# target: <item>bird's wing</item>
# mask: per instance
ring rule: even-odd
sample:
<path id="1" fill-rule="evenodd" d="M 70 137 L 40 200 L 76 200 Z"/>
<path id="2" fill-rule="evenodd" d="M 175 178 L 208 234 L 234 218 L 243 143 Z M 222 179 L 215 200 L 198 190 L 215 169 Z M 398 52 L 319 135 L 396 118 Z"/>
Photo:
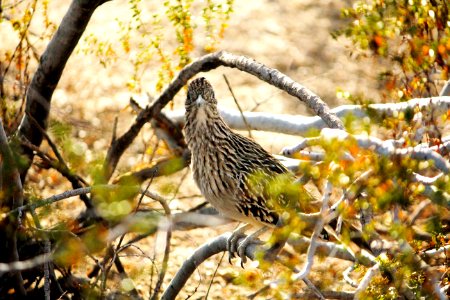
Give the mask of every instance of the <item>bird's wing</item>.
<path id="1" fill-rule="evenodd" d="M 234 147 L 237 151 L 237 155 L 240 159 L 240 163 L 243 169 L 250 169 L 251 172 L 260 171 L 266 173 L 270 175 L 289 173 L 290 175 L 290 171 L 275 158 L 257 143 L 239 134 L 234 133 L 231 140 L 235 143 Z"/>
<path id="2" fill-rule="evenodd" d="M 240 190 L 245 192 L 247 197 L 260 198 L 252 201 L 259 203 L 264 200 L 264 202 L 270 210 L 276 211 L 290 207 L 296 210 L 304 211 L 309 202 L 314 200 L 314 197 L 305 189 L 303 185 L 295 183 L 295 177 L 285 166 L 255 142 L 241 135 L 235 133 L 232 140 L 236 141 L 242 147 L 236 147 L 240 166 L 241 174 L 244 178 L 245 185 L 247 190 L 245 191 L 243 182 Z"/>

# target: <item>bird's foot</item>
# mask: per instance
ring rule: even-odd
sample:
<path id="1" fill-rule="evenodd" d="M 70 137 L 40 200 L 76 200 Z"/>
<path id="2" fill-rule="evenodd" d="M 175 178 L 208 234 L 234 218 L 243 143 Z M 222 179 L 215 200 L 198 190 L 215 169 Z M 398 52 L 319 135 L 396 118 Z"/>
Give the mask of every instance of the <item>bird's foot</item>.
<path id="1" fill-rule="evenodd" d="M 257 238 L 268 229 L 267 227 L 263 227 L 259 229 L 247 237 L 244 233 L 247 228 L 252 226 L 247 224 L 247 225 L 241 227 L 234 231 L 230 237 L 227 242 L 227 249 L 229 253 L 229 261 L 231 265 L 231 259 L 235 257 L 236 253 L 241 259 L 241 265 L 243 269 L 247 260 L 247 257 L 245 253 L 248 246 L 253 245 L 259 245 L 264 243 Z M 245 239 L 240 243 L 238 241 L 243 238 Z"/>
<path id="2" fill-rule="evenodd" d="M 232 261 L 231 263 L 232 258 L 234 258 L 236 253 L 240 256 L 238 251 L 239 247 L 238 242 L 241 238 L 245 238 L 248 237 L 244 234 L 245 228 L 241 227 L 232 232 L 231 236 L 228 238 L 227 243 L 227 249 L 229 257 L 229 262 L 231 265 Z"/>
<path id="3" fill-rule="evenodd" d="M 245 238 L 239 245 L 237 249 L 237 253 L 238 255 L 241 259 L 241 267 L 244 268 L 244 265 L 247 261 L 247 257 L 245 253 L 247 248 L 250 244 L 255 244 L 260 245 L 264 243 L 261 241 L 252 234 L 246 237 Z"/>

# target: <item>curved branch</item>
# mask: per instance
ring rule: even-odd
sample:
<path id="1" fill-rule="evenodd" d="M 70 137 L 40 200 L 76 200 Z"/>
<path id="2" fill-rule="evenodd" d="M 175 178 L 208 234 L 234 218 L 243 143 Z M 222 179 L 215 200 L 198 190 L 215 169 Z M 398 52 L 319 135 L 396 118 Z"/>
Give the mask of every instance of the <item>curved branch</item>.
<path id="1" fill-rule="evenodd" d="M 199 265 L 201 265 L 205 260 L 214 255 L 227 250 L 227 241 L 231 233 L 225 233 L 205 243 L 196 249 L 192 255 L 185 261 L 172 280 L 162 296 L 163 300 L 175 299 L 187 281 Z M 372 258 L 368 258 L 369 254 L 361 253 L 365 257 L 357 258 L 343 245 L 337 245 L 331 242 L 316 241 L 317 250 L 321 255 L 333 257 L 351 261 L 357 261 L 362 264 L 370 266 L 374 263 Z M 304 237 L 293 236 L 288 242 L 298 252 L 304 253 L 310 245 L 311 240 Z M 248 245 L 245 250 L 245 255 L 254 261 L 255 255 L 262 245 L 256 242 Z M 239 245 L 245 238 L 241 238 L 238 242 Z"/>
<path id="2" fill-rule="evenodd" d="M 187 82 L 192 77 L 201 72 L 205 72 L 216 68 L 220 66 L 226 66 L 231 68 L 235 68 L 253 75 L 264 81 L 281 89 L 304 102 L 319 116 L 320 116 L 329 127 L 343 129 L 343 124 L 330 110 L 326 103 L 322 101 L 319 97 L 287 76 L 277 70 L 269 68 L 262 64 L 246 57 L 232 54 L 224 51 L 218 52 L 206 55 L 185 67 L 152 105 L 147 107 L 139 113 L 131 127 L 120 137 L 111 144 L 106 157 L 104 165 L 104 180 L 108 181 L 116 167 L 119 160 L 124 152 L 136 137 L 144 124 L 158 114 L 161 110 L 179 91 Z"/>
<path id="3" fill-rule="evenodd" d="M 175 299 L 178 294 L 197 267 L 210 257 L 221 252 L 226 251 L 227 243 L 228 238 L 230 237 L 231 233 L 225 233 L 202 245 L 198 248 L 195 251 L 183 264 L 164 292 L 161 298 L 163 300 Z M 246 248 L 246 252 L 245 254 L 252 258 L 253 258 L 254 251 L 249 250 L 254 250 L 257 244 L 251 244 Z"/>

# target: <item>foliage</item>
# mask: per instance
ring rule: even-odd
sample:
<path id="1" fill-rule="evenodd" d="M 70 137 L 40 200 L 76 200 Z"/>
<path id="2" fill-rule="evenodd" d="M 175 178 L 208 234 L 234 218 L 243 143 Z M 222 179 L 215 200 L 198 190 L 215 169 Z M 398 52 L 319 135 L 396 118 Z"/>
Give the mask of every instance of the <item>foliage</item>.
<path id="1" fill-rule="evenodd" d="M 31 0 L 29 1 L 5 1 L 1 2 L 0 26 L 11 30 L 6 36 L 2 37 L 5 48 L 0 49 L 0 114 L 7 132 L 11 132 L 18 126 L 25 103 L 26 90 L 30 82 L 32 74 L 40 55 L 33 42 L 37 39 L 48 41 L 55 31 L 56 27 L 54 23 L 50 21 L 48 14 L 48 6 L 49 0 Z M 31 24 L 34 19 L 39 19 L 41 23 L 41 30 L 37 32 L 29 30 Z M 8 40 L 18 41 L 13 48 L 5 47 L 9 45 Z"/>
<path id="2" fill-rule="evenodd" d="M 398 153 L 381 155 L 374 147 L 362 147 L 356 139 L 373 136 L 394 143 L 399 150 L 421 149 L 435 151 L 448 162 L 449 152 L 442 148 L 449 112 L 436 112 L 433 107 L 412 107 L 388 116 L 371 109 L 365 98 L 339 92 L 346 100 L 363 104 L 368 117 L 360 118 L 350 115 L 344 118 L 346 132 L 354 134 L 345 139 L 323 136 L 316 130 L 308 134 L 312 150 L 322 150 L 323 158 L 317 163 L 304 153 L 295 154 L 295 158 L 307 160 L 299 167 L 302 177 L 326 198 L 326 186 L 333 186 L 331 205 L 337 201 L 335 220 L 326 226 L 329 242 L 354 254 L 355 278 L 360 282 L 371 266 L 363 252 L 371 251 L 379 270 L 359 297 L 374 299 L 396 299 L 409 290 L 417 297 L 435 297 L 435 274 L 443 274 L 438 284 L 449 284 L 448 259 L 442 262 L 425 253 L 434 249 L 441 250 L 449 244 L 448 229 L 450 177 L 438 169 L 432 158 L 416 159 Z M 49 120 L 49 136 L 41 148 L 33 149 L 39 157 L 24 183 L 31 214 L 25 213 L 18 240 L 24 252 L 30 244 L 34 252 L 20 257 L 28 257 L 44 251 L 42 244 L 51 243 L 57 273 L 83 291 L 77 294 L 89 298 L 102 298 L 108 289 L 114 290 L 120 280 L 123 291 L 137 291 L 132 280 L 157 276 L 163 279 L 169 262 L 171 227 L 161 221 L 165 213 L 170 221 L 171 207 L 178 207 L 177 201 L 170 202 L 158 195 L 153 195 L 152 202 L 143 204 L 139 186 L 133 179 L 115 182 L 111 185 L 95 185 L 103 180 L 103 152 L 93 154 L 88 145 L 74 137 L 74 128 L 61 121 Z M 114 39 L 87 33 L 79 51 L 96 56 L 103 67 L 107 68 L 119 60 L 126 60 L 133 67 L 127 86 L 131 92 L 142 92 L 145 72 L 157 79 L 155 89 L 160 92 L 179 70 L 191 62 L 194 55 L 215 50 L 223 36 L 232 11 L 233 0 L 219 1 L 170 0 L 162 3 L 150 12 L 144 11 L 142 0 L 128 0 L 129 16 L 116 20 L 119 30 Z M 385 82 L 385 97 L 403 100 L 415 96 L 436 95 L 435 73 L 448 80 L 449 49 L 448 6 L 438 1 L 356 1 L 354 7 L 344 10 L 344 16 L 353 20 L 340 34 L 348 35 L 360 51 L 392 64 L 381 76 Z M 6 49 L 1 60 L 1 82 L 2 118 L 10 132 L 14 132 L 21 115 L 31 72 L 39 56 L 30 40 L 29 24 L 37 12 L 42 16 L 43 30 L 36 35 L 46 43 L 56 28 L 48 19 L 48 1 L 31 0 L 1 3 L 3 11 L 1 22 L 13 28 L 19 42 L 14 49 Z M 289 201 L 287 226 L 275 230 L 270 243 L 293 232 L 310 237 L 312 229 L 298 215 L 298 209 L 303 213 L 317 213 L 322 202 L 315 201 L 288 176 L 280 176 L 271 181 L 257 173 L 250 179 L 255 185 L 251 192 Z M 288 298 L 305 289 L 302 282 L 293 280 L 293 268 L 308 263 L 306 256 L 294 254 L 280 260 L 284 267 L 260 260 L 259 269 L 242 271 L 230 282 L 260 291 L 264 296 L 279 299 Z M 35 212 L 44 191 L 53 193 L 61 184 L 63 175 L 74 187 L 93 185 L 92 196 L 94 216 L 82 215 L 74 221 L 74 209 L 54 209 L 50 204 Z M 162 263 L 155 257 L 149 257 L 135 242 L 162 228 L 159 235 L 166 235 Z M 143 165 L 157 166 L 153 158 L 175 153 L 154 134 L 147 142 Z M 314 270 L 320 280 L 311 280 L 316 287 L 324 291 L 343 280 L 332 264 L 323 263 L 325 270 Z M 155 171 L 172 173 L 186 165 L 183 158 L 177 157 Z M 176 195 L 180 187 L 170 176 L 157 187 L 164 193 Z M 119 259 L 135 255 L 148 260 L 148 264 L 122 267 Z M 91 281 L 82 281 L 71 275 L 74 268 L 82 269 L 88 266 L 98 268 L 89 272 Z M 26 281 L 30 290 L 41 289 L 44 273 L 40 268 L 38 275 Z M 372 244 L 378 240 L 389 245 L 379 256 Z M 158 283 L 150 282 L 151 294 L 156 297 Z M 410 217 L 426 201 L 417 219 Z M 318 250 L 316 259 L 323 260 L 329 258 Z M 286 201 L 271 205 L 285 210 Z M 121 278 L 109 272 L 114 264 Z M 159 236 L 154 239 L 155 245 L 162 248 Z M 275 283 L 265 279 L 271 275 L 276 276 Z M 418 174 L 433 182 L 422 182 Z M 430 265 L 430 269 L 422 267 L 420 262 Z M 154 184 L 152 175 L 147 188 Z M 125 232 L 132 232 L 124 241 Z M 55 180 L 56 171 L 62 174 Z M 52 148 L 51 139 L 57 146 Z"/>
<path id="3" fill-rule="evenodd" d="M 99 58 L 101 64 L 106 67 L 121 57 L 127 57 L 132 65 L 133 71 L 127 84 L 130 91 L 135 92 L 142 92 L 142 86 L 146 84 L 142 80 L 144 72 L 148 73 L 150 65 L 156 70 L 158 79 L 155 87 L 157 92 L 160 92 L 164 85 L 171 81 L 175 73 L 192 61 L 192 55 L 195 50 L 210 52 L 215 51 L 224 34 L 227 23 L 232 12 L 233 0 L 210 0 L 206 1 L 182 0 L 176 0 L 164 1 L 162 7 L 157 7 L 154 12 L 148 12 L 144 10 L 142 0 L 129 0 L 131 19 L 128 15 L 116 20 L 119 28 L 119 38 L 112 41 L 89 33 L 85 39 L 85 43 L 81 51 L 94 54 Z M 120 41 L 120 46 L 116 41 Z"/>
<path id="4" fill-rule="evenodd" d="M 351 51 L 364 55 L 368 54 L 383 62 L 386 67 L 385 71 L 378 75 L 382 84 L 381 93 L 384 99 L 404 100 L 416 97 L 427 97 L 439 94 L 436 84 L 437 80 L 449 80 L 450 54 L 450 3 L 445 0 L 364 0 L 353 2 L 353 6 L 342 11 L 342 16 L 350 21 L 344 29 L 334 32 L 334 36 L 344 35 L 350 38 L 355 48 Z"/>

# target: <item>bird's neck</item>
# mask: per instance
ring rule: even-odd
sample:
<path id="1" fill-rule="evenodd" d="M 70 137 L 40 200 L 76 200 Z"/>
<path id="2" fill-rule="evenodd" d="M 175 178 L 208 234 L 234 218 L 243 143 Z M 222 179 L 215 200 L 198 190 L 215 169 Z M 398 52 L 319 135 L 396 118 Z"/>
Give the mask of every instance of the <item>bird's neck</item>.
<path id="1" fill-rule="evenodd" d="M 221 131 L 228 131 L 230 130 L 228 126 L 222 118 L 216 108 L 202 107 L 186 111 L 186 115 L 185 131 L 188 144 L 193 139 L 209 139 L 213 136 L 217 135 L 217 129 L 221 129 Z"/>

